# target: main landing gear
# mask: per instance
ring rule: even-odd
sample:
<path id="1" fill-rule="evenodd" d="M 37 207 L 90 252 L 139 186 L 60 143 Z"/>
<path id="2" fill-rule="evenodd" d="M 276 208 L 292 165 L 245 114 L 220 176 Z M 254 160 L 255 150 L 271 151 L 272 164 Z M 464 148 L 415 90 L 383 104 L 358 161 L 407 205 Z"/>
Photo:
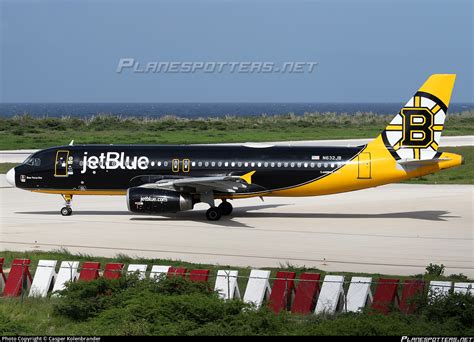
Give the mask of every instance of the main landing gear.
<path id="1" fill-rule="evenodd" d="M 233 210 L 233 206 L 228 202 L 224 200 L 223 201 L 218 207 L 220 210 L 223 216 L 227 216 L 231 214 Z"/>
<path id="2" fill-rule="evenodd" d="M 217 221 L 223 216 L 227 216 L 231 214 L 233 210 L 233 206 L 228 202 L 224 199 L 221 204 L 219 206 L 215 207 L 216 206 L 211 206 L 211 208 L 207 210 L 206 214 L 206 218 L 210 221 Z"/>
<path id="3" fill-rule="evenodd" d="M 65 207 L 61 208 L 60 212 L 62 216 L 69 216 L 71 215 L 73 211 L 71 207 L 72 197 L 74 196 L 70 195 L 62 195 L 62 196 L 65 201 Z"/>

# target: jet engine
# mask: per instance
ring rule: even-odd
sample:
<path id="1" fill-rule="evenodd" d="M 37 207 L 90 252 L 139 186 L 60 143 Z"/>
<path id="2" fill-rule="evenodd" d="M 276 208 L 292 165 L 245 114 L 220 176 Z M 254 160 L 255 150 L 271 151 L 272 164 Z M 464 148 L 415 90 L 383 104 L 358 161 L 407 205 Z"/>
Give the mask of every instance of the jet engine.
<path id="1" fill-rule="evenodd" d="M 188 194 L 184 194 L 176 191 L 155 189 L 140 187 L 136 187 L 127 189 L 127 198 L 126 198 L 129 211 L 139 213 L 172 213 L 180 211 L 189 210 L 193 208 L 193 202 L 192 197 Z"/>

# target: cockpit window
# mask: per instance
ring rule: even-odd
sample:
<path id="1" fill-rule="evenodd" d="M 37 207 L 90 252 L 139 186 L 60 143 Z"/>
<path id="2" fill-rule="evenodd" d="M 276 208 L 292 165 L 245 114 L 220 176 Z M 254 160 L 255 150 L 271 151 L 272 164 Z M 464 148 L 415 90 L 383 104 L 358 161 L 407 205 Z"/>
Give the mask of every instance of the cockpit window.
<path id="1" fill-rule="evenodd" d="M 25 160 L 24 164 L 32 166 L 40 166 L 41 164 L 41 159 L 39 158 L 34 157 L 30 157 L 26 160 Z"/>

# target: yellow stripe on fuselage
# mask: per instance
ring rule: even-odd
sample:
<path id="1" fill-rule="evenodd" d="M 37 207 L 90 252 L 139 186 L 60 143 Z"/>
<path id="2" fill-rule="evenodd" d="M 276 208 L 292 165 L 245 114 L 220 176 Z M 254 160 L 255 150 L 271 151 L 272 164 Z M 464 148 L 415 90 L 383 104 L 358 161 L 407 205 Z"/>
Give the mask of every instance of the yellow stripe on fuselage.
<path id="1" fill-rule="evenodd" d="M 420 167 L 413 171 L 408 172 L 398 165 L 396 161 L 384 145 L 380 136 L 370 143 L 360 152 L 369 152 L 371 155 L 371 179 L 358 179 L 359 166 L 357 157 L 333 173 L 327 176 L 306 184 L 287 189 L 272 191 L 255 195 L 233 195 L 232 198 L 243 198 L 259 196 L 274 196 L 291 197 L 310 196 L 327 195 L 363 189 L 401 181 L 411 178 L 419 177 L 445 169 L 461 165 L 462 161 L 462 156 L 451 153 L 443 153 L 440 158 L 443 159 L 450 159 Z"/>

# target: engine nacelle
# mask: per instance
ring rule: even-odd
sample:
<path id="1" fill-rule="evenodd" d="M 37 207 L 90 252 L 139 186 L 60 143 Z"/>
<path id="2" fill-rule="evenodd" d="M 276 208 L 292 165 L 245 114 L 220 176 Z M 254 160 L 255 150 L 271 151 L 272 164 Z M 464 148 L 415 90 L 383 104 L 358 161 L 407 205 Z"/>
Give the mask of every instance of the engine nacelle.
<path id="1" fill-rule="evenodd" d="M 167 190 L 154 189 L 139 187 L 136 187 L 127 189 L 127 204 L 129 211 L 139 213 L 170 213 L 193 209 L 193 204 L 192 197 L 187 194 L 183 194 L 179 192 Z"/>

